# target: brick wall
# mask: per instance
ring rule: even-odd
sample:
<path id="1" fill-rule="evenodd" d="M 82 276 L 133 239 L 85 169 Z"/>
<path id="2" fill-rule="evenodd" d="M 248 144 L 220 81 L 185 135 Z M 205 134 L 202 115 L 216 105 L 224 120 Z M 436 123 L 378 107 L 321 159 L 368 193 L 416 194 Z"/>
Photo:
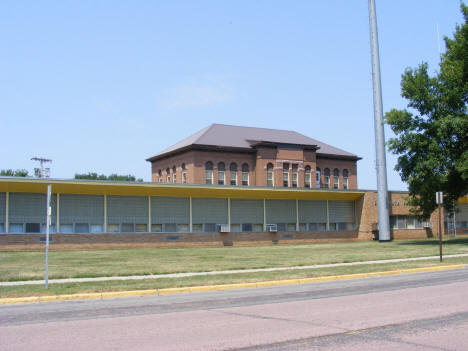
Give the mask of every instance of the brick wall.
<path id="1" fill-rule="evenodd" d="M 158 182 L 160 178 L 159 171 L 161 171 L 163 183 L 167 181 L 167 168 L 173 182 L 173 167 L 176 166 L 177 183 L 182 183 L 182 172 L 181 165 L 185 163 L 187 174 L 187 183 L 205 184 L 205 164 L 209 161 L 213 163 L 213 183 L 218 184 L 218 163 L 222 161 L 225 165 L 225 184 L 229 184 L 231 163 L 236 163 L 238 168 L 237 175 L 238 184 L 241 185 L 241 168 L 244 163 L 249 164 L 249 185 L 267 186 L 266 169 L 268 163 L 272 163 L 274 167 L 274 187 L 283 187 L 283 163 L 289 163 L 289 174 L 290 186 L 292 186 L 292 170 L 293 164 L 297 165 L 298 181 L 298 187 L 305 187 L 305 166 L 311 166 L 311 187 L 316 188 L 316 180 L 315 173 L 316 167 L 320 167 L 322 172 L 321 176 L 323 181 L 323 169 L 329 168 L 332 175 L 335 168 L 340 169 L 340 177 L 339 188 L 343 188 L 343 179 L 342 172 L 344 168 L 349 171 L 348 189 L 357 189 L 357 173 L 356 161 L 317 158 L 314 151 L 295 148 L 267 147 L 259 146 L 256 153 L 248 153 L 198 150 L 189 151 L 157 161 L 152 162 L 152 182 Z M 333 177 L 329 187 L 333 187 Z"/>

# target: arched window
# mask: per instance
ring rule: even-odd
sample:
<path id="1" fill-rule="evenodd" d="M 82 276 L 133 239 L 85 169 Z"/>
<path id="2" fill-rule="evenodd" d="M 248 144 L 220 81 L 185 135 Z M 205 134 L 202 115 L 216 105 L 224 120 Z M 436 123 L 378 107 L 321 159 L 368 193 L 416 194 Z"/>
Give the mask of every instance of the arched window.
<path id="1" fill-rule="evenodd" d="M 167 168 L 166 171 L 166 182 L 169 183 L 171 182 L 170 169 L 171 168 Z"/>
<path id="2" fill-rule="evenodd" d="M 306 188 L 310 188 L 311 186 L 311 168 L 308 164 L 305 168 L 304 184 Z"/>
<path id="3" fill-rule="evenodd" d="M 289 163 L 283 163 L 283 187 L 289 187 Z"/>
<path id="4" fill-rule="evenodd" d="M 338 189 L 339 187 L 339 170 L 335 168 L 333 172 L 333 187 L 334 189 Z"/>
<path id="5" fill-rule="evenodd" d="M 172 169 L 173 173 L 173 183 L 176 183 L 177 181 L 177 174 L 176 176 L 177 170 L 175 164 Z"/>
<path id="6" fill-rule="evenodd" d="M 161 169 L 158 171 L 159 181 L 159 182 L 163 182 L 162 170 Z"/>
<path id="7" fill-rule="evenodd" d="M 247 163 L 243 163 L 245 164 L 242 164 L 242 185 L 249 185 L 249 165 Z"/>
<path id="8" fill-rule="evenodd" d="M 344 169 L 342 173 L 343 175 L 343 189 L 348 189 L 348 184 L 349 174 L 347 169 Z"/>
<path id="9" fill-rule="evenodd" d="M 330 188 L 330 172 L 329 168 L 325 168 L 324 171 L 324 188 Z"/>
<path id="10" fill-rule="evenodd" d="M 292 164 L 292 187 L 297 187 L 298 185 L 298 164 Z"/>
<path id="11" fill-rule="evenodd" d="M 184 162 L 181 166 L 182 172 L 182 183 L 184 183 L 184 185 L 187 181 L 187 179 L 186 166 Z"/>
<path id="12" fill-rule="evenodd" d="M 230 164 L 230 185 L 237 185 L 237 170 L 238 172 L 237 164 L 233 162 L 233 163 Z"/>
<path id="13" fill-rule="evenodd" d="M 209 161 L 205 163 L 205 178 L 206 184 L 213 184 L 213 163 Z"/>
<path id="14" fill-rule="evenodd" d="M 318 166 L 316 169 L 316 188 L 321 188 L 321 170 Z"/>
<path id="15" fill-rule="evenodd" d="M 267 166 L 267 186 L 271 186 L 270 187 L 274 186 L 274 167 L 272 163 L 268 163 Z"/>
<path id="16" fill-rule="evenodd" d="M 225 183 L 225 165 L 223 162 L 219 162 L 217 168 L 218 166 L 218 184 L 220 185 L 224 185 Z"/>

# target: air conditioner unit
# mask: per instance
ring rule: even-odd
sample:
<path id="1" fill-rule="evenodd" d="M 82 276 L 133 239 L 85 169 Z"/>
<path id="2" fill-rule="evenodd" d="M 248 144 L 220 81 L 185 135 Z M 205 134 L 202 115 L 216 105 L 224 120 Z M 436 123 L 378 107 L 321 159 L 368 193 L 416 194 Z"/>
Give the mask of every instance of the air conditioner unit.
<path id="1" fill-rule="evenodd" d="M 221 233 L 226 233 L 230 232 L 230 226 L 227 224 L 217 224 L 216 227 L 217 227 L 217 231 Z"/>
<path id="2" fill-rule="evenodd" d="M 277 232 L 277 224 L 268 224 L 267 227 L 267 231 L 270 232 Z"/>
<path id="3" fill-rule="evenodd" d="M 433 223 L 431 222 L 424 222 L 422 224 L 424 229 L 425 228 L 431 228 L 433 227 Z"/>

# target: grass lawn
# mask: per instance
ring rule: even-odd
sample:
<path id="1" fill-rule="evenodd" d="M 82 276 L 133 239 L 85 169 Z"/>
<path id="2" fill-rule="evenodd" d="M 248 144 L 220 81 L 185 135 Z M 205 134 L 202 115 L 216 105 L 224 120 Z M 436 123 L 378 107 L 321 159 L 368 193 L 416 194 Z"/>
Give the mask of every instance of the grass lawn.
<path id="1" fill-rule="evenodd" d="M 396 240 L 388 243 L 368 242 L 319 243 L 304 245 L 285 245 L 195 248 L 158 248 L 69 250 L 54 251 L 52 246 L 49 255 L 49 279 L 62 278 L 136 275 L 184 272 L 214 271 L 236 269 L 299 266 L 319 264 L 348 262 L 438 255 L 438 241 L 433 238 L 423 240 Z M 0 281 L 32 280 L 43 279 L 44 269 L 44 251 L 0 251 Z M 444 241 L 444 254 L 468 253 L 468 238 L 457 238 Z"/>
<path id="2" fill-rule="evenodd" d="M 0 298 L 47 295 L 53 295 L 98 292 L 156 289 L 178 287 L 210 285 L 274 280 L 328 276 L 348 274 L 389 271 L 401 269 L 457 264 L 468 264 L 468 257 L 460 258 L 445 258 L 441 264 L 438 259 L 425 261 L 393 263 L 329 268 L 300 270 L 291 270 L 276 272 L 244 273 L 236 274 L 227 274 L 212 276 L 205 276 L 182 278 L 172 278 L 119 281 L 80 283 L 50 284 L 49 289 L 45 289 L 43 285 L 3 287 L 0 287 Z"/>

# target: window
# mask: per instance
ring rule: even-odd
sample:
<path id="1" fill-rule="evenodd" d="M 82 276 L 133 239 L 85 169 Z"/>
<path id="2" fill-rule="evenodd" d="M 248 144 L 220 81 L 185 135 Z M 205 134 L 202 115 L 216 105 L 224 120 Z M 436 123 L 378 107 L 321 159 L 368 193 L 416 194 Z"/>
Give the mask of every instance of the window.
<path id="1" fill-rule="evenodd" d="M 293 164 L 292 167 L 292 187 L 297 187 L 298 183 L 298 164 Z"/>
<path id="2" fill-rule="evenodd" d="M 271 187 L 274 186 L 274 171 L 273 173 L 274 167 L 272 163 L 268 163 L 267 168 L 267 186 Z"/>
<path id="3" fill-rule="evenodd" d="M 253 227 L 252 223 L 244 223 L 240 225 L 242 226 L 242 227 L 241 231 L 244 232 L 251 232 L 253 231 Z"/>
<path id="4" fill-rule="evenodd" d="M 40 223 L 26 223 L 25 229 L 26 227 L 26 233 L 39 233 L 41 232 Z"/>
<path id="5" fill-rule="evenodd" d="M 230 185 L 237 185 L 237 164 L 235 163 L 231 163 L 230 166 Z"/>
<path id="6" fill-rule="evenodd" d="M 422 229 L 423 227 L 423 221 L 422 221 L 415 216 L 393 215 L 395 216 L 390 216 L 390 228 L 393 229 Z"/>
<path id="7" fill-rule="evenodd" d="M 283 186 L 285 187 L 289 187 L 289 163 L 283 163 Z"/>
<path id="8" fill-rule="evenodd" d="M 172 169 L 173 175 L 173 183 L 176 183 L 176 177 L 177 179 L 176 172 L 176 166 L 174 165 Z"/>
<path id="9" fill-rule="evenodd" d="M 339 187 L 339 170 L 335 168 L 333 172 L 333 187 L 334 189 L 338 189 Z"/>
<path id="10" fill-rule="evenodd" d="M 161 179 L 162 175 L 162 170 L 159 170 L 158 173 L 158 175 Z"/>
<path id="11" fill-rule="evenodd" d="M 218 184 L 220 185 L 224 185 L 225 183 L 225 165 L 223 162 L 219 162 L 218 165 Z"/>
<path id="12" fill-rule="evenodd" d="M 307 188 L 310 188 L 311 186 L 310 181 L 311 183 L 311 168 L 308 164 L 305 168 L 304 186 Z"/>
<path id="13" fill-rule="evenodd" d="M 289 187 L 289 172 L 283 172 L 283 186 L 285 187 Z"/>
<path id="14" fill-rule="evenodd" d="M 136 224 L 135 227 L 136 232 L 147 232 L 147 224 Z"/>
<path id="15" fill-rule="evenodd" d="M 321 188 L 321 172 L 320 168 L 317 168 L 316 171 L 316 188 Z"/>
<path id="16" fill-rule="evenodd" d="M 325 168 L 324 171 L 324 183 L 323 187 L 325 188 L 329 188 L 330 186 L 330 170 L 327 168 Z"/>
<path id="17" fill-rule="evenodd" d="M 162 183 L 163 182 L 163 178 L 161 178 L 163 177 L 159 178 L 159 182 Z"/>
<path id="18" fill-rule="evenodd" d="M 187 183 L 187 181 L 186 166 L 184 162 L 181 167 L 182 171 L 182 183 Z"/>
<path id="19" fill-rule="evenodd" d="M 348 175 L 349 177 L 348 171 L 349 170 L 345 169 L 343 171 L 343 189 L 348 189 Z"/>
<path id="20" fill-rule="evenodd" d="M 169 183 L 171 182 L 171 177 L 168 175 L 166 179 L 166 182 Z"/>
<path id="21" fill-rule="evenodd" d="M 248 164 L 244 163 L 242 166 L 242 185 L 249 185 L 249 168 Z"/>
<path id="22" fill-rule="evenodd" d="M 205 180 L 206 184 L 213 184 L 213 163 L 209 161 L 205 163 Z"/>

